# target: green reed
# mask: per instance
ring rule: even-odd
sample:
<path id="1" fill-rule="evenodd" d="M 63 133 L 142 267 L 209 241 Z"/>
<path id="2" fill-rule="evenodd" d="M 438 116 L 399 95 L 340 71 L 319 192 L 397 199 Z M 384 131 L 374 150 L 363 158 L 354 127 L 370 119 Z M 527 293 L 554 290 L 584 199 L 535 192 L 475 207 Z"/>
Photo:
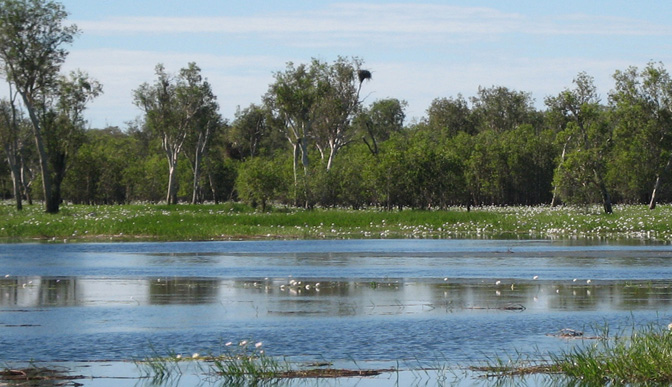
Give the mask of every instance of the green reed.
<path id="1" fill-rule="evenodd" d="M 272 357 L 266 355 L 261 342 L 254 343 L 249 340 L 245 340 L 235 344 L 230 342 L 224 345 L 224 354 L 203 356 L 196 353 L 190 356 L 184 356 L 171 352 L 166 356 L 160 356 L 154 350 L 154 355 L 134 362 L 141 373 L 156 382 L 163 382 L 173 379 L 182 375 L 181 363 L 196 363 L 203 373 L 220 378 L 228 384 L 240 385 L 250 383 L 257 384 L 261 381 L 268 381 L 282 377 L 290 371 L 290 364 L 282 364 Z"/>
<path id="2" fill-rule="evenodd" d="M 633 327 L 619 335 L 610 336 L 608 326 L 598 329 L 602 331 L 600 335 L 588 340 L 580 340 L 570 349 L 546 356 L 526 354 L 508 358 L 497 357 L 487 360 L 485 366 L 473 367 L 469 369 L 483 373 L 485 377 L 516 381 L 519 377 L 538 374 L 551 375 L 559 384 L 566 385 L 672 385 L 672 333 L 669 329 L 654 325 L 649 325 L 644 327 Z"/>
<path id="3" fill-rule="evenodd" d="M 178 355 L 171 351 L 167 356 L 160 356 L 154 347 L 150 345 L 150 347 L 154 355 L 143 359 L 134 361 L 136 366 L 142 374 L 151 377 L 154 382 L 161 383 L 176 377 L 181 376 L 182 372 L 179 363 L 182 359 L 180 355 Z"/>
<path id="4" fill-rule="evenodd" d="M 590 385 L 598 385 L 608 384 L 615 385 L 648 384 L 668 385 L 672 383 L 672 332 L 668 329 L 650 325 L 643 328 L 634 329 L 628 334 L 594 342 L 590 345 L 578 346 L 571 350 L 552 357 L 553 361 L 562 373 Z"/>
<path id="5" fill-rule="evenodd" d="M 225 380 L 227 384 L 245 382 L 256 382 L 264 380 L 270 380 L 278 378 L 290 370 L 289 365 L 280 363 L 274 358 L 266 355 L 261 342 L 255 343 L 245 340 L 236 345 L 230 342 L 225 344 L 226 352 L 224 355 L 213 358 L 210 366 L 211 372 Z"/>

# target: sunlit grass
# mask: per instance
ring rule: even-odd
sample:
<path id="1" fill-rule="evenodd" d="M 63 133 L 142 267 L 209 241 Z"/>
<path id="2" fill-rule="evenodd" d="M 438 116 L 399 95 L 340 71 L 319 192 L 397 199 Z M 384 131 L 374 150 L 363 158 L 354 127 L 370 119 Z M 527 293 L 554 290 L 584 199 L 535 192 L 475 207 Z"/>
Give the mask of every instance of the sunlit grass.
<path id="1" fill-rule="evenodd" d="M 653 383 L 661 385 L 670 385 L 672 381 L 672 333 L 668 329 L 654 326 L 648 326 L 643 328 L 633 329 L 630 334 L 619 336 L 606 340 L 598 340 L 592 345 L 576 347 L 570 351 L 553 356 L 553 361 L 563 374 L 573 378 L 578 379 L 590 385 L 616 385 Z"/>
<path id="2" fill-rule="evenodd" d="M 469 212 L 459 207 L 439 211 L 391 210 L 370 209 L 354 211 L 345 209 L 319 209 L 311 210 L 280 208 L 263 213 L 237 203 L 168 206 L 152 204 L 112 206 L 63 205 L 61 212 L 55 215 L 46 214 L 40 205 L 25 206 L 23 211 L 17 212 L 10 202 L 0 202 L 0 237 L 6 241 L 49 240 L 59 241 L 102 240 L 126 241 L 131 240 L 187 240 L 369 238 L 571 238 L 628 239 L 672 242 L 672 207 L 662 206 L 651 212 L 644 206 L 616 206 L 613 215 L 603 214 L 600 207 L 554 207 L 545 206 L 523 207 L 476 207 Z"/>
<path id="3" fill-rule="evenodd" d="M 672 332 L 666 327 L 650 325 L 644 327 L 632 327 L 620 335 L 610 336 L 608 327 L 601 328 L 602 332 L 595 340 L 580 341 L 570 349 L 556 354 L 549 354 L 546 360 L 531 360 L 527 357 L 488 359 L 486 366 L 470 367 L 475 371 L 483 372 L 486 377 L 501 379 L 536 374 L 556 374 L 563 384 L 576 385 L 672 385 Z"/>

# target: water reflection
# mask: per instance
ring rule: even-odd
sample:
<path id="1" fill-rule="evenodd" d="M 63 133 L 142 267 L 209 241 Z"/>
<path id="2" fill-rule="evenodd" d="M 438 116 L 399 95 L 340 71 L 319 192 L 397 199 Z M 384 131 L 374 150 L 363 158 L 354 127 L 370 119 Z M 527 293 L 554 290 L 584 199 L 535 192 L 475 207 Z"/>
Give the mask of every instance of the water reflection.
<path id="1" fill-rule="evenodd" d="M 159 278 L 154 280 L 147 280 L 149 293 L 148 298 L 148 303 L 152 305 L 185 304 L 206 304 L 214 302 L 218 299 L 218 290 L 220 281 L 209 279 L 198 279 L 188 278 L 176 279 L 172 278 L 168 279 L 163 279 Z"/>
<path id="2" fill-rule="evenodd" d="M 254 317 L 305 315 L 341 316 L 364 315 L 395 315 L 472 312 L 482 310 L 524 310 L 529 313 L 556 311 L 609 310 L 667 310 L 672 306 L 672 288 L 668 282 L 640 281 L 527 281 L 521 282 L 472 279 L 451 279 L 421 280 L 413 279 L 327 280 L 284 278 L 243 279 L 169 278 L 119 279 L 76 277 L 11 277 L 0 280 L 0 307 L 55 307 L 109 305 L 127 305 L 131 306 L 220 304 L 228 308 L 254 310 Z M 243 309 L 241 305 L 253 305 Z"/>
<path id="3" fill-rule="evenodd" d="M 37 276 L 8 278 L 0 280 L 0 305 L 5 306 L 33 307 L 48 306 L 69 306 L 76 305 L 77 295 L 77 281 L 73 278 L 67 279 L 45 278 Z"/>

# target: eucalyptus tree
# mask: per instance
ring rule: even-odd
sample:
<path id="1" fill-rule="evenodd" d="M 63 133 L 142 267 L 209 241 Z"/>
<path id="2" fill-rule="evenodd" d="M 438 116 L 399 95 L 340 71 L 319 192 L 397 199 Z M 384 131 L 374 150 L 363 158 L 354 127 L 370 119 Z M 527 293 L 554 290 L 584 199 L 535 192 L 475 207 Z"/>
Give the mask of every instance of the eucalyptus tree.
<path id="1" fill-rule="evenodd" d="M 650 209 L 655 209 L 663 182 L 672 167 L 672 79 L 661 63 L 650 63 L 641 71 L 635 67 L 631 67 L 624 71 L 618 71 L 613 75 L 616 82 L 615 88 L 610 97 L 613 104 L 617 123 L 615 130 L 619 140 L 616 145 L 615 174 L 619 179 L 626 179 L 625 189 L 632 187 L 637 191 L 653 182 L 653 188 L 648 195 Z"/>
<path id="2" fill-rule="evenodd" d="M 145 127 L 150 133 L 159 138 L 168 163 L 169 176 L 166 199 L 167 204 L 177 204 L 177 174 L 178 158 L 182 150 L 187 134 L 187 123 L 181 120 L 176 95 L 176 81 L 174 76 L 166 72 L 164 65 L 159 63 L 155 68 L 156 79 L 153 84 L 143 83 L 134 92 L 134 103 L 145 112 Z"/>
<path id="3" fill-rule="evenodd" d="M 264 98 L 266 104 L 283 124 L 279 127 L 290 144 L 292 150 L 295 199 L 299 197 L 299 179 L 298 172 L 301 164 L 304 175 L 308 175 L 309 162 L 308 145 L 310 138 L 314 136 L 313 127 L 317 117 L 319 100 L 324 91 L 324 85 L 317 82 L 317 68 L 303 64 L 296 66 L 289 61 L 285 70 L 274 74 L 275 80 L 269 87 L 268 91 Z M 307 196 L 307 184 L 303 185 L 303 195 Z"/>
<path id="4" fill-rule="evenodd" d="M 52 197 L 58 204 L 61 200 L 61 186 L 69 166 L 70 160 L 76 153 L 84 141 L 86 121 L 83 115 L 87 104 L 102 93 L 102 85 L 87 74 L 81 71 L 73 71 L 67 76 L 60 77 L 55 91 L 52 95 L 53 99 L 49 105 L 48 109 L 42 112 L 42 119 L 52 175 Z"/>
<path id="5" fill-rule="evenodd" d="M 372 78 L 371 72 L 361 68 L 363 61 L 357 58 L 348 59 L 340 57 L 331 64 L 313 60 L 312 66 L 316 69 L 317 82 L 322 92 L 318 102 L 318 111 L 317 120 L 314 126 L 316 135 L 316 144 L 323 160 L 328 152 L 326 167 L 327 172 L 331 169 L 337 153 L 344 147 L 355 140 L 355 132 L 351 124 L 353 119 L 361 109 L 360 93 L 362 88 L 363 82 Z"/>
<path id="6" fill-rule="evenodd" d="M 49 110 L 48 105 L 59 79 L 59 71 L 69 52 L 63 46 L 71 43 L 79 32 L 76 25 L 65 25 L 67 14 L 62 4 L 47 0 L 0 0 L 0 56 L 7 81 L 12 84 L 19 94 L 31 120 L 39 161 L 46 212 L 53 213 L 58 212 L 60 201 L 58 189 L 54 190 L 49 163 L 50 158 L 46 144 L 50 139 L 46 137 L 50 135 L 44 132 L 43 112 Z"/>
<path id="7" fill-rule="evenodd" d="M 562 192 L 564 199 L 582 201 L 590 201 L 596 192 L 600 194 L 605 213 L 612 213 L 612 206 L 611 197 L 606 182 L 606 175 L 609 153 L 612 146 L 613 127 L 606 117 L 605 107 L 600 104 L 600 99 L 592 77 L 582 72 L 574 80 L 575 88 L 562 91 L 558 96 L 547 98 L 545 102 L 549 108 L 567 117 L 566 125 L 557 137 L 558 141 L 562 146 L 562 152 L 559 163 L 555 171 L 554 186 Z"/>
<path id="8" fill-rule="evenodd" d="M 197 179 L 200 171 L 200 162 L 207 147 L 208 141 L 212 133 L 220 123 L 221 118 L 217 112 L 218 106 L 209 84 L 200 76 L 200 68 L 194 63 L 189 63 L 187 67 L 182 69 L 177 76 L 167 73 L 163 64 L 158 64 L 155 68 L 156 79 L 153 84 L 143 83 L 134 92 L 134 103 L 145 112 L 145 127 L 154 136 L 160 139 L 162 148 L 168 162 L 168 185 L 166 199 L 167 204 L 178 204 L 178 162 L 187 140 L 191 136 L 193 147 L 194 178 Z M 199 183 L 194 182 L 195 188 Z"/>
<path id="9" fill-rule="evenodd" d="M 351 121 L 359 110 L 361 103 L 359 96 L 363 82 L 371 78 L 371 73 L 367 70 L 361 69 L 361 60 L 354 58 L 349 60 L 340 56 L 334 63 L 330 64 L 313 59 L 310 64 L 301 64 L 297 66 L 290 62 L 284 71 L 275 73 L 275 81 L 270 86 L 265 98 L 265 103 L 282 123 L 281 129 L 292 148 L 295 191 L 298 195 L 299 180 L 298 171 L 302 164 L 305 180 L 309 174 L 309 142 L 313 142 L 323 159 L 327 158 L 326 169 L 331 169 L 335 157 L 339 150 L 352 141 L 354 132 Z M 303 195 L 308 196 L 308 183 L 304 182 Z"/>
<path id="10" fill-rule="evenodd" d="M 177 89 L 177 99 L 183 101 L 180 105 L 186 107 L 185 112 L 193 116 L 187 120 L 191 123 L 188 129 L 187 140 L 190 146 L 186 152 L 192 165 L 193 174 L 192 195 L 192 204 L 202 201 L 201 184 L 201 172 L 204 158 L 207 152 L 211 138 L 218 131 L 222 129 L 225 125 L 219 112 L 219 106 L 216 102 L 216 98 L 208 81 L 202 77 L 200 68 L 194 63 L 189 63 L 188 67 L 184 68 L 179 72 L 181 81 Z"/>

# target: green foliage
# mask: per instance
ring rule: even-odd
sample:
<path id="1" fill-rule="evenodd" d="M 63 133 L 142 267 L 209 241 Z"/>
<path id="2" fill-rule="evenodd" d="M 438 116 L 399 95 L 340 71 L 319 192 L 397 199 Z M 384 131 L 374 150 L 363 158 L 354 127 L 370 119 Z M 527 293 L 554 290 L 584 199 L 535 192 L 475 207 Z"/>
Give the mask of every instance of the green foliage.
<path id="1" fill-rule="evenodd" d="M 144 159 L 139 165 L 134 165 L 131 169 L 130 179 L 134 184 L 133 191 L 137 198 L 143 198 L 140 200 L 145 200 L 150 202 L 157 203 L 165 199 L 165 188 L 168 183 L 168 177 L 165 172 L 165 158 L 156 154 Z"/>
<path id="2" fill-rule="evenodd" d="M 117 128 L 109 128 L 102 130 L 90 130 L 86 132 L 86 140 L 74 156 L 71 168 L 63 183 L 63 195 L 75 203 L 98 204 L 121 204 L 127 202 L 132 191 L 132 186 L 127 173 L 131 168 L 134 159 L 141 159 L 141 154 L 138 142 L 131 137 L 126 135 Z"/>
<path id="3" fill-rule="evenodd" d="M 607 174 L 610 152 L 613 147 L 613 123 L 609 119 L 608 111 L 602 106 L 594 83 L 594 79 L 585 73 L 581 73 L 574 79 L 575 89 L 562 91 L 557 97 L 547 98 L 546 103 L 551 109 L 566 117 L 564 127 L 558 135 L 558 140 L 563 149 L 561 158 L 555 174 L 554 183 L 557 192 L 566 202 L 593 202 L 597 196 L 601 198 L 606 213 L 612 213 L 612 206 L 610 190 L 607 186 Z"/>
<path id="4" fill-rule="evenodd" d="M 60 75 L 59 71 L 69 52 L 63 46 L 71 43 L 78 32 L 76 25 L 64 25 L 67 14 L 62 4 L 51 1 L 39 0 L 25 1 L 1 0 L 0 5 L 0 57 L 6 77 L 13 93 L 18 93 L 31 121 L 37 150 L 46 212 L 57 213 L 61 202 L 61 186 L 69 160 L 81 143 L 84 121 L 82 113 L 87 103 L 102 92 L 102 86 L 80 71 L 72 72 L 69 77 Z"/>
<path id="5" fill-rule="evenodd" d="M 397 99 L 390 98 L 376 101 L 375 101 L 367 108 L 362 109 L 353 119 L 353 124 L 355 131 L 352 137 L 360 137 L 367 146 L 369 150 L 372 154 L 378 154 L 379 150 L 379 144 L 389 139 L 392 134 L 401 132 L 404 128 L 404 124 L 405 114 L 404 110 L 407 105 L 407 101 L 401 101 Z"/>
<path id="6" fill-rule="evenodd" d="M 378 196 L 377 184 L 375 179 L 376 157 L 370 153 L 365 151 L 363 144 L 358 144 L 342 154 L 339 162 L 329 172 L 333 177 L 334 182 L 332 186 L 337 187 L 338 191 L 334 205 L 340 205 L 349 206 L 354 209 L 358 209 L 377 204 Z"/>
<path id="7" fill-rule="evenodd" d="M 47 92 L 47 88 L 55 82 L 61 66 L 69 52 L 62 46 L 72 43 L 75 37 L 79 32 L 76 25 L 63 25 L 68 15 L 62 4 L 53 1 L 37 0 L 26 1 L 16 0 L 1 0 L 0 5 L 0 59 L 7 64 L 6 68 L 8 80 L 18 88 L 21 94 L 25 94 L 29 100 L 37 99 L 40 94 Z"/>
<path id="8" fill-rule="evenodd" d="M 663 65 L 651 62 L 642 70 L 632 67 L 622 71 L 618 71 L 613 75 L 617 85 L 610 95 L 613 107 L 613 118 L 616 124 L 614 135 L 613 167 L 609 175 L 610 181 L 616 188 L 626 201 L 637 202 L 649 201 L 651 208 L 655 207 L 656 203 L 666 190 L 669 196 L 669 184 L 665 184 L 669 179 L 670 166 L 672 161 L 672 79 Z"/>
<path id="9" fill-rule="evenodd" d="M 454 98 L 438 98 L 433 101 L 427 111 L 427 124 L 432 131 L 439 133 L 443 136 L 448 137 L 453 137 L 459 133 L 475 134 L 476 130 L 474 122 L 475 118 L 467 102 L 461 94 Z"/>
<path id="10" fill-rule="evenodd" d="M 242 163 L 238 170 L 238 176 L 236 180 L 236 187 L 239 197 L 244 201 L 254 207 L 261 206 L 261 211 L 266 211 L 267 204 L 276 197 L 279 192 L 283 191 L 283 182 L 282 175 L 278 173 L 278 168 L 268 161 L 260 158 L 252 158 Z"/>
<path id="11" fill-rule="evenodd" d="M 235 182 L 237 178 L 237 173 L 238 163 L 232 159 L 220 154 L 216 154 L 210 153 L 204 167 L 204 175 L 208 176 L 204 187 L 205 193 L 205 198 L 218 204 L 230 200 L 236 200 L 237 198 L 235 191 Z"/>
<path id="12" fill-rule="evenodd" d="M 273 149 L 278 147 L 280 142 L 285 140 L 277 138 L 280 131 L 275 129 L 279 124 L 275 121 L 271 113 L 267 108 L 259 106 L 255 104 L 251 104 L 248 108 L 242 109 L 238 108 L 235 114 L 235 118 L 231 127 L 227 134 L 227 138 L 238 159 L 242 159 L 259 155 L 269 156 Z M 285 145 L 284 141 L 281 145 Z"/>
<path id="13" fill-rule="evenodd" d="M 552 132 L 548 131 L 538 133 L 534 127 L 529 125 L 522 125 L 511 131 L 505 133 L 501 136 L 502 148 L 506 158 L 507 171 L 505 197 L 504 202 L 508 204 L 525 204 L 548 203 L 551 199 L 553 170 L 555 163 L 555 158 L 558 153 L 557 148 L 553 143 L 554 139 Z"/>
<path id="14" fill-rule="evenodd" d="M 134 103 L 145 112 L 145 128 L 152 136 L 159 139 L 168 163 L 168 179 L 166 201 L 171 204 L 177 204 L 179 192 L 179 164 L 185 145 L 190 148 L 186 153 L 192 165 L 193 175 L 193 184 L 190 191 L 192 195 L 192 204 L 199 200 L 201 165 L 212 135 L 223 127 L 218 111 L 218 106 L 210 85 L 201 75 L 199 66 L 192 62 L 180 70 L 178 76 L 167 73 L 163 65 L 159 64 L 155 67 L 156 80 L 153 84 L 143 83 L 134 92 Z M 183 188 L 182 195 L 186 194 Z"/>
<path id="15" fill-rule="evenodd" d="M 519 91 L 511 90 L 505 87 L 493 87 L 487 88 L 479 87 L 477 96 L 472 99 L 474 121 L 479 131 L 492 130 L 499 133 L 515 129 L 519 125 L 533 122 L 534 116 L 533 100 L 530 93 Z"/>

